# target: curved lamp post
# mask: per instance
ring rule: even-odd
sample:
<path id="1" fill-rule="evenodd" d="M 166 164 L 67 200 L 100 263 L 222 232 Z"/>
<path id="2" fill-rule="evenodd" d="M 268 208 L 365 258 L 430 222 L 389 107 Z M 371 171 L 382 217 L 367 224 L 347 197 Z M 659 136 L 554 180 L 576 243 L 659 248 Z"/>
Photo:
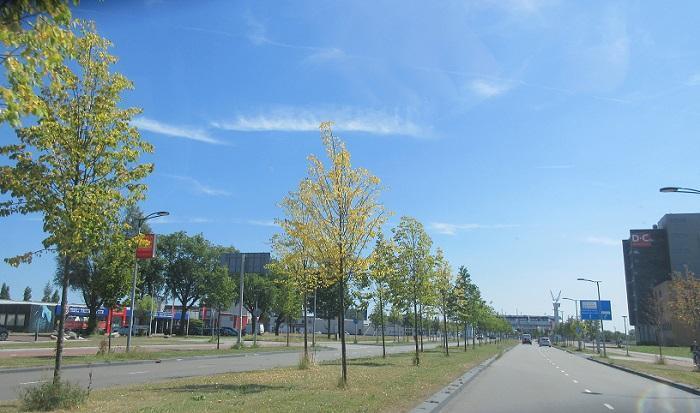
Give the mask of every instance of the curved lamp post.
<path id="1" fill-rule="evenodd" d="M 700 190 L 695 189 L 691 188 L 677 187 L 663 187 L 659 189 L 659 191 L 665 193 L 685 193 L 696 194 L 700 195 Z"/>
<path id="2" fill-rule="evenodd" d="M 600 289 L 599 284 L 603 281 L 597 280 L 593 280 L 585 278 L 577 278 L 578 281 L 585 281 L 593 283 L 595 283 L 597 287 L 598 299 L 598 305 L 600 302 Z M 604 332 L 603 321 L 601 318 L 600 322 L 601 326 L 601 336 L 603 344 L 603 357 L 606 357 L 606 348 Z"/>
<path id="3" fill-rule="evenodd" d="M 126 352 L 130 351 L 131 338 L 133 334 L 133 325 L 135 309 L 135 298 L 136 282 L 138 270 L 138 260 L 135 256 L 135 262 L 133 274 L 131 296 L 130 302 L 131 308 L 129 320 L 129 326 L 127 339 Z M 169 212 L 165 211 L 158 211 L 136 219 L 137 223 L 137 232 L 136 237 L 140 236 L 141 227 L 145 221 L 155 218 L 169 215 Z"/>

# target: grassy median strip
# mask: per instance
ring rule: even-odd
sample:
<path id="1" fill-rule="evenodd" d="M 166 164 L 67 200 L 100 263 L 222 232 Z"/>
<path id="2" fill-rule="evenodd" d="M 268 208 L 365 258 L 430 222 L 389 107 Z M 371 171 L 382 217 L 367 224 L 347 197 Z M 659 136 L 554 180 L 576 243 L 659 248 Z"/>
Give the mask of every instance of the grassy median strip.
<path id="1" fill-rule="evenodd" d="M 227 346 L 219 350 L 213 349 L 184 349 L 180 350 L 174 349 L 150 351 L 146 351 L 138 347 L 128 353 L 122 350 L 104 355 L 70 355 L 64 356 L 63 361 L 64 365 L 79 364 L 92 364 L 139 360 L 156 360 L 172 358 L 181 358 L 197 356 L 206 356 L 217 355 L 221 356 L 245 353 L 275 352 L 286 351 L 294 351 L 295 348 L 282 346 L 266 347 L 259 346 L 257 347 L 247 346 L 240 349 L 228 349 Z M 10 357 L 0 358 L 0 368 L 54 367 L 54 356 L 30 356 L 28 357 Z"/>
<path id="2" fill-rule="evenodd" d="M 412 365 L 412 353 L 390 355 L 385 359 L 378 357 L 351 360 L 348 368 L 349 386 L 345 389 L 338 388 L 339 362 L 325 363 L 307 369 L 287 368 L 182 379 L 154 384 L 145 384 L 92 392 L 88 400 L 79 410 L 91 412 L 188 412 L 241 411 L 272 412 L 289 411 L 308 412 L 407 411 L 469 369 L 501 351 L 506 344 L 497 345 L 479 345 L 474 351 L 470 348 L 466 351 L 451 349 L 449 358 L 440 350 L 430 350 L 422 354 L 421 365 L 417 367 Z M 0 412 L 13 412 L 18 410 L 18 402 L 0 403 Z"/>
<path id="3" fill-rule="evenodd" d="M 671 347 L 663 346 L 662 349 L 662 354 L 665 356 L 675 356 L 679 357 L 692 358 L 692 355 L 688 347 Z M 630 345 L 628 350 L 633 351 L 647 353 L 657 355 L 659 354 L 659 346 L 646 346 Z"/>
<path id="4" fill-rule="evenodd" d="M 686 384 L 690 386 L 700 388 L 700 372 L 691 367 L 687 367 L 671 364 L 659 364 L 635 361 L 615 359 L 600 360 L 608 363 L 624 367 L 641 372 L 668 379 L 675 382 Z"/>

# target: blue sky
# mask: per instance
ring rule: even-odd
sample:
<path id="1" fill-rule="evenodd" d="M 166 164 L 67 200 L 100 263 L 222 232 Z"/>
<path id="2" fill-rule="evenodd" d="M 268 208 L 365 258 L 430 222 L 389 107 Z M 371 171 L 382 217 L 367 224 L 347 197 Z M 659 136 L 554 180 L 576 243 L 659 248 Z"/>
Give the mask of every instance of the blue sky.
<path id="1" fill-rule="evenodd" d="M 346 2 L 108 1 L 82 1 L 74 16 L 95 20 L 100 33 L 114 42 L 113 53 L 121 59 L 115 68 L 134 81 L 137 89 L 124 95 L 125 104 L 144 108 L 135 123 L 157 151 L 147 159 L 156 163 L 143 211 L 167 209 L 173 215 L 152 223 L 157 232 L 201 232 L 215 242 L 249 251 L 267 251 L 279 200 L 305 175 L 307 154 L 322 152 L 317 126 L 321 120 L 335 120 L 337 134 L 346 140 L 355 165 L 369 168 L 388 187 L 381 199 L 395 214 L 387 229 L 402 215 L 414 216 L 425 224 L 436 246 L 441 246 L 455 268 L 465 264 L 497 311 L 551 314 L 550 289 L 575 298 L 594 298 L 594 285 L 575 281 L 580 275 L 603 280 L 602 295 L 612 301 L 616 328 L 622 329 L 621 315 L 627 313 L 620 239 L 628 237 L 628 229 L 650 227 L 666 212 L 697 212 L 700 198 L 657 192 L 662 185 L 699 186 L 697 130 L 700 125 L 700 53 L 697 48 L 700 28 L 695 21 L 699 6 L 691 1 L 671 7 L 643 2 L 567 2 L 530 0 L 417 2 L 393 1 Z M 42 235 L 38 216 L 2 218 L 0 248 L 5 257 L 38 248 Z M 16 299 L 27 284 L 40 296 L 41 286 L 53 275 L 53 259 L 48 256 L 21 268 L 0 267 L 0 279 L 9 284 Z M 566 315 L 573 313 L 573 303 L 562 303 Z M 0 142 L 12 141 L 12 135 L 5 132 Z"/>

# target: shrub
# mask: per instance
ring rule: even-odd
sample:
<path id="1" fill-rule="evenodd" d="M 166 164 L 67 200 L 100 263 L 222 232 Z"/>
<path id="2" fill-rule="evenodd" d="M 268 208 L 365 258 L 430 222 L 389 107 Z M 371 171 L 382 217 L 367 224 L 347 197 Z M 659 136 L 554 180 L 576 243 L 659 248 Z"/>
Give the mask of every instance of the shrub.
<path id="1" fill-rule="evenodd" d="M 77 384 L 64 381 L 60 381 L 56 382 L 48 381 L 37 386 L 31 387 L 24 390 L 20 393 L 21 407 L 23 411 L 48 411 L 58 409 L 73 409 L 77 407 L 85 401 L 89 395 L 90 388 L 84 389 Z"/>

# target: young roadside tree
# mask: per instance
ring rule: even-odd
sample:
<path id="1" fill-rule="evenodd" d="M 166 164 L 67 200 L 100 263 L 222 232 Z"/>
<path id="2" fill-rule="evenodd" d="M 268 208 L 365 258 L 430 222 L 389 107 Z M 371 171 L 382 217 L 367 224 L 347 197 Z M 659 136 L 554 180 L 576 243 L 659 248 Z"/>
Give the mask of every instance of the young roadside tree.
<path id="1" fill-rule="evenodd" d="M 664 343 L 664 333 L 663 329 L 664 323 L 664 304 L 659 294 L 655 291 L 651 291 L 646 300 L 646 309 L 644 313 L 645 319 L 653 326 L 659 351 L 659 356 L 658 363 L 663 364 L 664 362 L 664 358 L 662 350 Z"/>
<path id="2" fill-rule="evenodd" d="M 284 285 L 295 290 L 300 295 L 303 308 L 304 330 L 304 349 L 302 365 L 308 365 L 309 360 L 308 341 L 308 297 L 314 293 L 318 288 L 323 286 L 323 281 L 320 270 L 313 260 L 311 252 L 313 247 L 309 245 L 310 239 L 306 232 L 310 232 L 311 215 L 310 211 L 306 210 L 307 206 L 302 200 L 298 193 L 291 193 L 282 201 L 281 206 L 285 214 L 285 218 L 277 221 L 284 231 L 284 234 L 277 234 L 272 239 L 272 244 L 277 260 L 270 264 L 280 274 L 285 276 L 289 279 Z"/>
<path id="3" fill-rule="evenodd" d="M 231 306 L 235 301 L 238 290 L 238 285 L 228 273 L 228 269 L 222 268 L 214 271 L 206 277 L 204 294 L 201 300 L 211 307 L 217 309 L 217 326 L 220 327 L 220 319 L 221 310 Z M 217 328 L 217 350 L 220 349 L 220 328 Z"/>
<path id="4" fill-rule="evenodd" d="M 50 302 L 52 293 L 53 291 L 50 280 L 49 282 L 48 280 L 45 286 L 44 286 L 42 298 L 41 302 Z"/>
<path id="5" fill-rule="evenodd" d="M 10 300 L 10 288 L 4 283 L 2 283 L 2 285 L 0 288 L 0 299 L 3 299 Z"/>
<path id="6" fill-rule="evenodd" d="M 11 162 L 0 168 L 0 192 L 10 194 L 11 200 L 0 203 L 0 214 L 40 212 L 43 216 L 43 228 L 47 235 L 43 242 L 44 250 L 6 259 L 11 265 L 30 262 L 34 254 L 49 250 L 56 251 L 66 268 L 72 268 L 71 262 L 80 262 L 104 242 L 105 235 L 119 224 L 120 211 L 143 197 L 145 186 L 138 183 L 152 171 L 152 164 L 139 164 L 140 154 L 152 151 L 152 147 L 141 139 L 136 129 L 129 122 L 140 110 L 118 108 L 123 90 L 132 89 L 132 84 L 124 76 L 109 71 L 117 59 L 108 53 L 110 43 L 95 33 L 94 25 L 83 24 L 77 26 L 78 35 L 70 39 L 65 57 L 46 74 L 48 84 L 40 94 L 37 125 L 16 128 L 19 143 L 0 147 L 0 155 L 7 157 Z M 54 374 L 54 382 L 59 382 L 63 349 L 64 321 L 68 311 L 67 300 L 69 273 L 61 281 L 62 295 Z"/>
<path id="7" fill-rule="evenodd" d="M 413 319 L 413 335 L 415 346 L 414 364 L 419 366 L 420 362 L 418 332 L 418 321 L 419 315 L 418 306 L 422 301 L 430 270 L 430 250 L 432 241 L 424 229 L 423 224 L 411 217 L 404 216 L 397 227 L 392 230 L 394 234 L 394 241 L 397 247 L 398 276 L 392 288 L 395 292 L 396 301 L 399 307 L 406 308 L 412 305 Z"/>
<path id="8" fill-rule="evenodd" d="M 365 169 L 352 167 L 350 154 L 343 143 L 332 131 L 332 122 L 323 122 L 320 127 L 322 138 L 330 164 L 327 169 L 322 160 L 313 155 L 309 157 L 309 177 L 300 183 L 299 199 L 309 217 L 308 224 L 303 232 L 305 246 L 309 245 L 313 261 L 317 263 L 327 285 L 338 284 L 340 302 L 337 310 L 341 343 L 341 386 L 347 385 L 347 360 L 344 323 L 345 293 L 353 275 L 366 271 L 369 261 L 363 255 L 367 245 L 378 233 L 387 216 L 383 207 L 378 201 L 380 190 L 379 179 L 372 175 Z"/>
<path id="9" fill-rule="evenodd" d="M 698 334 L 698 329 L 700 322 L 700 280 L 691 272 L 686 269 L 685 273 L 676 273 L 673 277 L 669 287 L 670 299 L 670 305 L 673 315 L 690 329 L 695 338 Z"/>
<path id="10" fill-rule="evenodd" d="M 445 333 L 447 333 L 447 319 L 452 316 L 451 299 L 451 295 L 453 292 L 453 288 L 451 271 L 449 263 L 445 258 L 441 249 L 438 247 L 435 257 L 433 261 L 435 277 L 435 290 L 439 298 L 438 305 L 443 317 L 443 324 Z M 447 357 L 449 355 L 449 345 L 447 337 L 447 334 L 445 334 L 444 344 Z"/>
<path id="11" fill-rule="evenodd" d="M 385 307 L 391 298 L 391 285 L 395 283 L 396 275 L 397 277 L 395 246 L 391 239 L 386 240 L 380 231 L 377 238 L 374 249 L 371 256 L 371 264 L 368 272 L 366 273 L 373 287 L 373 295 L 377 305 L 376 310 L 379 317 L 378 323 L 381 329 L 382 351 L 382 357 L 386 359 L 385 328 Z"/>
<path id="12" fill-rule="evenodd" d="M 59 293 L 58 290 L 54 290 L 54 291 L 50 299 L 50 302 L 53 303 L 59 303 L 60 299 Z"/>
<path id="13" fill-rule="evenodd" d="M 166 288 L 182 303 L 180 320 L 185 320 L 189 308 L 207 294 L 208 281 L 210 277 L 218 276 L 222 273 L 228 274 L 228 269 L 220 262 L 221 248 L 214 245 L 200 234 L 188 236 L 185 232 L 181 231 L 172 234 L 160 236 L 157 253 L 163 259 Z M 186 326 L 182 321 L 179 326 L 179 335 L 184 335 Z"/>
<path id="14" fill-rule="evenodd" d="M 23 294 L 23 301 L 31 301 L 32 293 L 32 292 L 31 288 L 27 286 L 24 291 Z"/>

